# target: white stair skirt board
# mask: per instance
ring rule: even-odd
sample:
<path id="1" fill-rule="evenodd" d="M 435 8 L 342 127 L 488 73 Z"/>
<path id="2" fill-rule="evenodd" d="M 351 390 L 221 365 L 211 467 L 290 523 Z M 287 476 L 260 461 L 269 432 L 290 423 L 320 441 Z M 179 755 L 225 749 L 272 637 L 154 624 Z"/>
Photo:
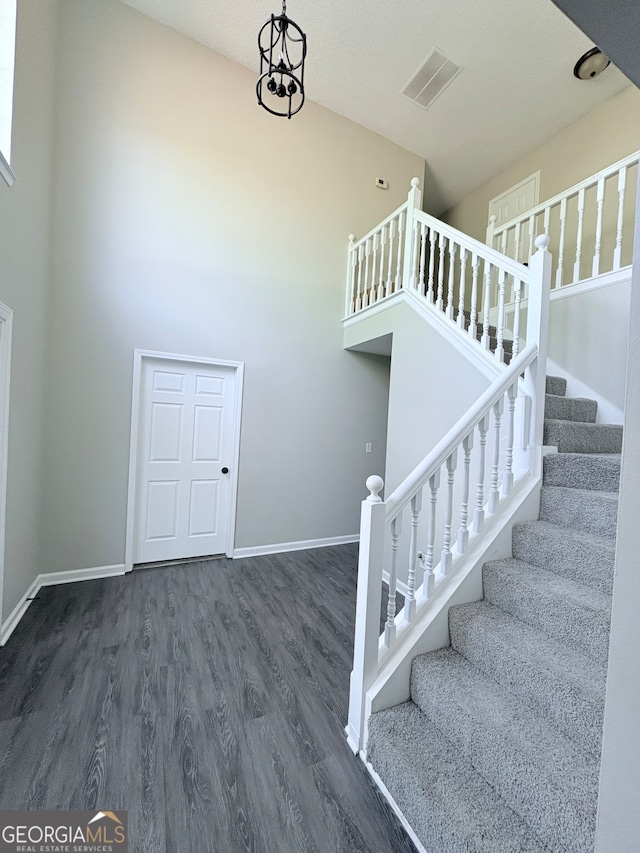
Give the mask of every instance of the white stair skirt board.
<path id="1" fill-rule="evenodd" d="M 123 563 L 115 565 L 57 572 L 39 574 L 34 580 L 15 607 L 7 619 L 0 628 L 0 646 L 5 645 L 31 603 L 42 587 L 88 580 L 92 580 L 117 576 L 125 574 L 125 567 Z"/>
<path id="2" fill-rule="evenodd" d="M 355 543 L 359 541 L 359 533 L 350 535 L 320 539 L 304 540 L 295 542 L 281 543 L 259 546 L 252 546 L 240 548 L 236 548 L 233 553 L 233 559 L 240 559 L 248 557 L 259 556 L 326 547 L 330 547 L 345 544 Z"/>
<path id="3" fill-rule="evenodd" d="M 393 797 L 390 793 L 382 780 L 373 767 L 366 759 L 366 755 L 363 750 L 360 754 L 370 775 L 380 791 L 394 812 L 419 853 L 435 853 L 435 851 L 427 851 L 400 809 Z"/>
<path id="4" fill-rule="evenodd" d="M 547 362 L 547 374 L 561 377 L 567 380 L 567 397 L 589 398 L 596 401 L 598 405 L 596 419 L 596 423 L 624 425 L 624 412 L 599 394 L 593 389 L 574 377 L 560 365 L 548 357 Z"/>

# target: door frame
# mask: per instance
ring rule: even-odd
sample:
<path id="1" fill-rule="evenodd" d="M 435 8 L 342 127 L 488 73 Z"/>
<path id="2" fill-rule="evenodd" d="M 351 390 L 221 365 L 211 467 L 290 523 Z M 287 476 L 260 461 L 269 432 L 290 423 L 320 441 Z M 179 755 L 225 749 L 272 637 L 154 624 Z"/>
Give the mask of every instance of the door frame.
<path id="1" fill-rule="evenodd" d="M 12 338 L 13 310 L 6 305 L 0 302 L 0 628 L 2 624 L 5 554 L 6 548 L 6 503 L 7 481 L 10 390 Z"/>
<path id="2" fill-rule="evenodd" d="M 233 441 L 232 458 L 229 466 L 231 470 L 231 493 L 225 541 L 225 552 L 227 557 L 233 557 L 235 540 L 240 435 L 244 370 L 244 363 L 240 362 L 139 349 L 134 349 L 134 355 L 128 487 L 125 545 L 125 572 L 132 572 L 137 529 L 139 471 L 138 458 L 142 438 L 140 434 L 141 426 L 143 362 L 149 360 L 185 362 L 194 365 L 232 368 L 235 372 L 235 408 L 232 414 L 232 431 Z"/>

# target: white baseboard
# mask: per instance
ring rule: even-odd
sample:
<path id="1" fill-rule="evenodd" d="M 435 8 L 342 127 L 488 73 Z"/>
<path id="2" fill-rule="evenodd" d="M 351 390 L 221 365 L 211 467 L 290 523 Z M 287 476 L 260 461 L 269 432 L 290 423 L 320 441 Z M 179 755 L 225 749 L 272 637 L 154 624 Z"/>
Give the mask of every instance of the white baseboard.
<path id="1" fill-rule="evenodd" d="M 0 646 L 4 646 L 7 641 L 19 623 L 21 619 L 31 603 L 31 599 L 36 596 L 41 586 L 39 580 L 39 575 L 32 583 L 17 604 L 7 619 L 2 625 L 0 629 Z"/>
<path id="2" fill-rule="evenodd" d="M 355 543 L 359 541 L 359 534 L 351 535 L 299 541 L 260 546 L 253 546 L 234 549 L 233 556 L 234 559 L 275 554 L 303 550 L 335 546 L 338 545 Z"/>
<path id="3" fill-rule="evenodd" d="M 91 580 L 109 577 L 118 576 L 125 574 L 125 568 L 124 564 L 117 564 L 115 565 L 66 571 L 46 573 L 39 575 L 40 586 L 45 586 L 62 584 L 86 580 Z"/>
<path id="4" fill-rule="evenodd" d="M 32 600 L 43 586 L 55 585 L 122 575 L 126 573 L 124 563 L 116 565 L 58 572 L 44 573 L 37 576 L 0 629 L 0 646 L 4 646 L 24 615 Z"/>

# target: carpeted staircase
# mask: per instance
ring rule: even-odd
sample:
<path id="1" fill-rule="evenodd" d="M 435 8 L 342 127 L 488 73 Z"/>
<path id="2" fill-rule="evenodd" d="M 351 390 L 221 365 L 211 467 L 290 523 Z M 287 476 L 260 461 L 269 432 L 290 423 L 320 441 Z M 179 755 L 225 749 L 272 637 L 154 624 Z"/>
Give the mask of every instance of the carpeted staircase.
<path id="1" fill-rule="evenodd" d="M 596 404 L 590 400 L 566 398 L 566 381 L 547 377 L 545 444 L 558 446 L 559 453 L 545 457 L 539 521 L 516 524 L 513 533 L 513 557 L 483 566 L 484 600 L 450 608 L 451 647 L 417 657 L 412 666 L 410 702 L 373 715 L 369 723 L 368 758 L 429 853 L 506 853 L 544 851 L 583 853 L 593 850 L 608 646 L 622 427 L 595 424 Z"/>

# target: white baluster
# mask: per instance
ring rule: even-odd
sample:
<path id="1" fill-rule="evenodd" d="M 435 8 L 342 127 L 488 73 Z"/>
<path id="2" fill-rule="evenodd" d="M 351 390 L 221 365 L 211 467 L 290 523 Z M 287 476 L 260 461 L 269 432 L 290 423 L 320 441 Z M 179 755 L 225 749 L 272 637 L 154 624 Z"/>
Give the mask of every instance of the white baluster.
<path id="1" fill-rule="evenodd" d="M 371 238 L 367 238 L 365 246 L 365 268 L 364 279 L 363 302 L 363 308 L 369 305 L 371 301 L 369 287 L 369 270 L 371 250 Z"/>
<path id="2" fill-rule="evenodd" d="M 438 234 L 439 252 L 438 275 L 438 287 L 436 305 L 439 311 L 443 311 L 444 304 L 443 299 L 444 273 L 445 261 L 444 262 L 447 239 L 444 235 Z"/>
<path id="3" fill-rule="evenodd" d="M 493 406 L 495 438 L 494 436 L 493 462 L 491 472 L 491 484 L 488 505 L 488 510 L 490 514 L 496 513 L 500 497 L 498 484 L 499 480 L 500 444 L 501 419 L 504 405 L 504 399 L 502 396 Z"/>
<path id="4" fill-rule="evenodd" d="M 364 247 L 362 243 L 358 247 L 358 259 L 357 288 L 356 311 L 362 309 L 363 305 L 362 296 L 362 279 L 363 267 Z"/>
<path id="5" fill-rule="evenodd" d="M 464 454 L 463 465 L 463 485 L 461 505 L 460 524 L 457 540 L 457 549 L 460 554 L 464 553 L 467 547 L 469 539 L 469 514 L 468 510 L 470 490 L 470 464 L 474 438 L 473 431 L 463 439 L 463 450 Z"/>
<path id="6" fill-rule="evenodd" d="M 470 320 L 469 325 L 467 330 L 470 337 L 475 340 L 477 335 L 478 301 L 478 288 L 479 266 L 479 259 L 475 251 L 472 255 L 472 282 L 471 299 Z"/>
<path id="7" fill-rule="evenodd" d="M 517 381 L 507 390 L 508 408 L 507 437 L 505 464 L 505 470 L 502 483 L 502 495 L 507 498 L 510 495 L 513 484 L 514 430 L 515 418 L 515 408 L 517 392 Z"/>
<path id="8" fill-rule="evenodd" d="M 389 246 L 388 263 L 387 278 L 385 288 L 385 296 L 389 295 L 394 292 L 393 289 L 392 270 L 394 241 L 395 239 L 396 221 L 394 217 L 389 224 Z"/>
<path id="9" fill-rule="evenodd" d="M 411 501 L 411 530 L 409 552 L 409 566 L 407 588 L 407 593 L 405 597 L 404 612 L 405 621 L 410 622 L 415 612 L 416 606 L 415 594 L 416 582 L 417 540 L 418 534 L 419 518 L 422 507 L 422 488 L 414 496 Z"/>
<path id="10" fill-rule="evenodd" d="M 432 226 L 429 231 L 429 264 L 428 275 L 427 298 L 432 305 L 434 301 L 434 274 L 435 254 L 436 232 Z"/>
<path id="11" fill-rule="evenodd" d="M 533 253 L 534 248 L 535 230 L 536 232 L 535 222 L 536 218 L 535 215 L 531 215 L 529 219 L 529 248 L 527 257 L 530 258 Z"/>
<path id="12" fill-rule="evenodd" d="M 499 277 L 498 308 L 497 331 L 496 335 L 497 341 L 495 356 L 500 363 L 504 363 L 504 338 L 505 316 L 505 300 L 507 276 L 507 272 L 503 270 L 499 270 Z"/>
<path id="13" fill-rule="evenodd" d="M 379 232 L 376 232 L 373 236 L 372 257 L 370 286 L 369 293 L 369 304 L 372 304 L 376 302 L 378 297 L 376 290 L 377 277 L 376 275 L 378 259 Z"/>
<path id="14" fill-rule="evenodd" d="M 443 548 L 441 555 L 441 573 L 446 576 L 452 566 L 452 554 L 451 549 L 453 514 L 454 482 L 455 471 L 457 464 L 457 450 L 446 459 L 447 483 L 447 498 L 444 529 Z"/>
<path id="15" fill-rule="evenodd" d="M 427 231 L 427 227 L 425 223 L 420 223 L 420 256 L 419 279 L 418 289 L 421 295 L 425 295 L 425 270 L 427 247 L 426 235 Z"/>
<path id="16" fill-rule="evenodd" d="M 396 631 L 395 621 L 396 609 L 397 571 L 398 562 L 399 540 L 401 532 L 401 516 L 397 516 L 391 523 L 391 545 L 392 559 L 389 580 L 387 611 L 387 616 L 385 627 L 384 641 L 386 646 L 390 647 L 395 639 Z"/>
<path id="17" fill-rule="evenodd" d="M 624 224 L 624 204 L 626 184 L 627 167 L 625 165 L 620 171 L 618 177 L 618 212 L 616 234 L 616 246 L 614 251 L 613 270 L 617 270 L 621 268 L 622 256 L 623 228 Z"/>
<path id="18" fill-rule="evenodd" d="M 508 238 L 508 234 L 506 230 L 505 229 L 502 233 L 501 246 L 501 251 L 503 255 L 506 255 L 507 253 Z"/>
<path id="19" fill-rule="evenodd" d="M 454 297 L 455 263 L 457 247 L 456 243 L 450 240 L 449 243 L 449 260 L 448 281 L 447 300 L 446 315 L 448 319 L 453 320 L 454 316 Z"/>
<path id="20" fill-rule="evenodd" d="M 460 258 L 460 271 L 459 294 L 458 307 L 457 324 L 463 331 L 465 327 L 465 316 L 464 312 L 465 308 L 466 286 L 466 270 L 468 253 L 467 250 L 461 247 Z"/>
<path id="21" fill-rule="evenodd" d="M 564 266 L 564 256 L 565 236 L 567 213 L 567 198 L 565 197 L 561 200 L 560 209 L 560 231 L 558 253 L 558 263 L 556 273 L 555 288 L 563 286 Z"/>
<path id="22" fill-rule="evenodd" d="M 491 295 L 493 271 L 493 267 L 486 259 L 484 264 L 485 274 L 483 304 L 483 310 L 484 314 L 483 323 L 483 332 L 481 340 L 482 346 L 489 351 L 490 347 L 490 336 L 489 331 L 490 321 Z"/>
<path id="23" fill-rule="evenodd" d="M 435 585 L 434 563 L 435 533 L 437 510 L 437 494 L 440 484 L 440 469 L 429 478 L 430 500 L 430 508 L 426 550 L 422 555 L 420 559 L 421 568 L 424 572 L 423 591 L 422 598 L 427 599 L 432 597 Z"/>
<path id="24" fill-rule="evenodd" d="M 573 283 L 580 281 L 580 273 L 582 249 L 583 228 L 583 224 L 585 209 L 585 190 L 584 188 L 579 191 L 578 198 L 578 220 L 576 244 L 576 257 L 573 274 Z"/>
<path id="25" fill-rule="evenodd" d="M 543 223 L 544 232 L 548 237 L 550 228 L 550 218 L 551 208 L 547 206 L 544 210 L 544 214 Z"/>
<path id="26" fill-rule="evenodd" d="M 522 223 L 518 222 L 515 227 L 514 259 L 518 262 L 520 262 L 520 254 L 521 232 L 521 224 Z"/>
<path id="27" fill-rule="evenodd" d="M 403 250 L 403 238 L 405 227 L 405 214 L 404 210 L 401 210 L 398 219 L 398 238 L 397 261 L 396 280 L 394 292 L 400 290 L 404 285 L 402 278 Z"/>
<path id="28" fill-rule="evenodd" d="M 387 227 L 383 226 L 381 230 L 380 245 L 380 252 L 379 275 L 377 294 L 377 298 L 380 299 L 385 296 L 384 279 L 385 257 L 385 250 L 387 231 Z"/>
<path id="29" fill-rule="evenodd" d="M 480 454 L 476 495 L 476 504 L 474 513 L 473 530 L 474 533 L 480 533 L 484 525 L 484 489 L 486 450 L 487 435 L 489 426 L 488 419 L 488 414 L 478 424 Z"/>
<path id="30" fill-rule="evenodd" d="M 514 314 L 513 341 L 512 354 L 512 358 L 514 358 L 519 354 L 520 346 L 521 305 L 524 285 L 523 280 L 514 280 L 514 299 L 515 303 Z"/>
<path id="31" fill-rule="evenodd" d="M 347 271 L 347 293 L 345 311 L 345 316 L 349 316 L 355 313 L 355 302 L 356 298 L 355 283 L 356 253 L 354 249 L 355 235 L 349 234 L 349 241 Z"/>
<path id="32" fill-rule="evenodd" d="M 602 235 L 603 206 L 604 204 L 605 179 L 601 178 L 598 182 L 597 187 L 597 216 L 595 242 L 595 250 L 592 265 L 592 277 L 599 276 Z"/>

